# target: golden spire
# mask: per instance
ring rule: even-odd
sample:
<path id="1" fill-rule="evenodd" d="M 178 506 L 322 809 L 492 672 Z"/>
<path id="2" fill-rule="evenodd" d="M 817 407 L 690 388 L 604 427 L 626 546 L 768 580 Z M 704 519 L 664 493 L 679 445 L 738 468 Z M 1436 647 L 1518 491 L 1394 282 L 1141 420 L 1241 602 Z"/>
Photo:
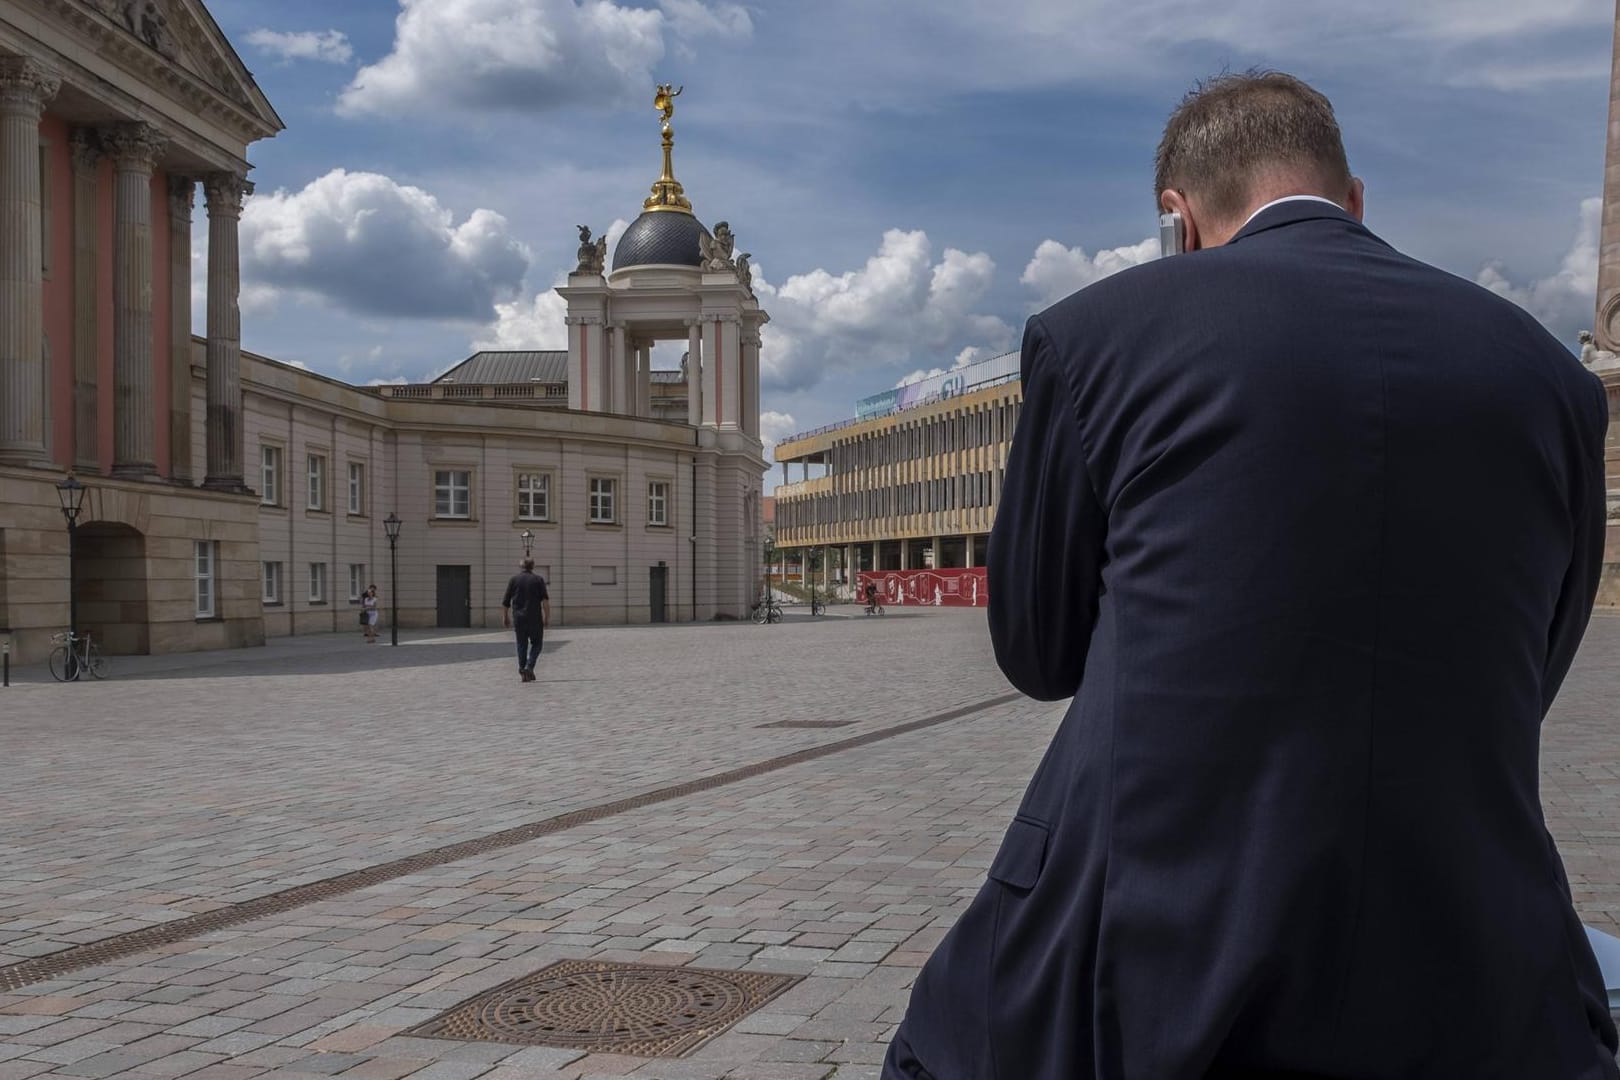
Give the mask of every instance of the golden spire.
<path id="1" fill-rule="evenodd" d="M 652 186 L 652 194 L 644 201 L 644 211 L 676 211 L 692 214 L 691 202 L 686 198 L 681 184 L 674 178 L 672 161 L 673 133 L 670 121 L 674 111 L 674 100 L 685 88 L 673 89 L 671 84 L 658 84 L 655 94 L 654 106 L 661 114 L 663 161 L 662 175 Z"/>

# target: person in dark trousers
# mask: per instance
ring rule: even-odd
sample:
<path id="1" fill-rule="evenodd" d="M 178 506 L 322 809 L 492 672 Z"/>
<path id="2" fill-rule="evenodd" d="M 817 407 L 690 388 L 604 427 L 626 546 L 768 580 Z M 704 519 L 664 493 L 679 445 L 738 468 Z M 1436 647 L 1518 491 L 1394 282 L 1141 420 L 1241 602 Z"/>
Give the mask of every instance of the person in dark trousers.
<path id="1" fill-rule="evenodd" d="M 1039 701 L 1073 698 L 974 899 L 920 972 L 882 1073 L 884 1080 L 1596 1080 L 1616 1078 L 1616 1036 L 1601 979 L 1538 799 L 1538 730 L 1570 667 L 1592 607 L 1604 550 L 1606 396 L 1600 381 L 1525 311 L 1487 290 L 1400 254 L 1363 225 L 1363 185 L 1350 174 L 1333 110 L 1323 95 L 1287 75 L 1248 72 L 1208 80 L 1173 112 L 1157 156 L 1160 208 L 1182 214 L 1186 253 L 1111 275 L 1029 320 L 1022 347 L 1023 407 L 989 544 L 990 630 L 997 661 L 1013 685 Z"/>
<path id="2" fill-rule="evenodd" d="M 520 572 L 509 580 L 502 603 L 503 609 L 503 626 L 514 628 L 521 682 L 535 681 L 534 669 L 542 648 L 544 626 L 549 625 L 549 594 L 545 580 L 533 572 L 534 564 L 532 557 L 522 561 Z"/>

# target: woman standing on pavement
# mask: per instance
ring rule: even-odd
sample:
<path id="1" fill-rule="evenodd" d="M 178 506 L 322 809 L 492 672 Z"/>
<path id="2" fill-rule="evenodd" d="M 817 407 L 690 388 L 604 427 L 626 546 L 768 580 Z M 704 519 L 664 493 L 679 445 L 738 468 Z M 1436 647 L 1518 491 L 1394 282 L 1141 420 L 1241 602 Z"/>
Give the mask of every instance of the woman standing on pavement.
<path id="1" fill-rule="evenodd" d="M 377 639 L 377 629 L 379 618 L 377 587 L 373 584 L 368 587 L 362 598 L 363 629 L 367 643 L 375 643 Z"/>

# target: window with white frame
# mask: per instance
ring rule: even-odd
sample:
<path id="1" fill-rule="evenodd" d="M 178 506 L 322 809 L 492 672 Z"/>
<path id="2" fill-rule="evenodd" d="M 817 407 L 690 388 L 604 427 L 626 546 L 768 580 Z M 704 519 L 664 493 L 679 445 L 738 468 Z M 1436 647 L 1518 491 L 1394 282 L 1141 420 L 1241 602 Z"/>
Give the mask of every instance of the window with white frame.
<path id="1" fill-rule="evenodd" d="M 307 467 L 308 487 L 307 508 L 313 510 L 324 510 L 326 506 L 326 457 L 312 454 L 307 456 Z"/>
<path id="2" fill-rule="evenodd" d="M 665 526 L 669 525 L 668 516 L 669 484 L 665 481 L 650 481 L 648 488 L 648 524 L 654 526 Z"/>
<path id="3" fill-rule="evenodd" d="M 196 541 L 194 545 L 195 563 L 195 582 L 196 616 L 200 618 L 212 618 L 215 613 L 216 598 L 217 542 L 211 541 Z"/>
<path id="4" fill-rule="evenodd" d="M 308 568 L 308 600 L 312 603 L 320 603 L 325 601 L 327 592 L 326 581 L 326 563 L 309 563 Z"/>
<path id="5" fill-rule="evenodd" d="M 517 518 L 524 520 L 546 521 L 550 519 L 549 490 L 549 473 L 522 473 L 517 478 L 518 509 Z"/>
<path id="6" fill-rule="evenodd" d="M 262 601 L 266 604 L 280 604 L 282 600 L 282 564 L 278 562 L 267 561 L 262 564 L 263 578 Z"/>
<path id="7" fill-rule="evenodd" d="M 349 586 L 349 600 L 359 602 L 366 588 L 366 564 L 349 564 L 348 568 Z"/>
<path id="8" fill-rule="evenodd" d="M 435 470 L 435 517 L 465 519 L 470 518 L 470 470 Z"/>
<path id="9" fill-rule="evenodd" d="M 610 524 L 616 522 L 615 498 L 616 494 L 616 482 L 613 478 L 594 477 L 589 480 L 588 490 L 589 494 L 589 523 Z"/>
<path id="10" fill-rule="evenodd" d="M 261 446 L 261 504 L 274 506 L 280 504 L 281 449 L 277 446 Z"/>
<path id="11" fill-rule="evenodd" d="M 348 466 L 348 513 L 355 515 L 362 514 L 364 505 L 364 464 L 356 462 L 350 462 Z"/>

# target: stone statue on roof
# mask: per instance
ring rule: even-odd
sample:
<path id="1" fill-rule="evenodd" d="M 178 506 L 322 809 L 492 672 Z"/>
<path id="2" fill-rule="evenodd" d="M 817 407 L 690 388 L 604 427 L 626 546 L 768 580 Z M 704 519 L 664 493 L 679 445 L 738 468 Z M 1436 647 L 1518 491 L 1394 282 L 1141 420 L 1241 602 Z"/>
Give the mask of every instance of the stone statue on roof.
<path id="1" fill-rule="evenodd" d="M 750 265 L 751 253 L 744 252 L 736 259 L 736 270 L 739 281 L 750 295 L 753 295 L 752 284 L 752 271 Z"/>
<path id="2" fill-rule="evenodd" d="M 732 254 L 735 243 L 735 239 L 727 221 L 721 221 L 715 225 L 712 236 L 699 234 L 699 243 L 702 269 L 706 272 L 722 272 L 735 269 Z"/>
<path id="3" fill-rule="evenodd" d="M 592 231 L 587 225 L 578 225 L 580 243 L 578 251 L 578 265 L 574 273 L 579 274 L 600 274 L 604 271 L 606 260 L 607 237 L 603 236 L 592 242 Z"/>

